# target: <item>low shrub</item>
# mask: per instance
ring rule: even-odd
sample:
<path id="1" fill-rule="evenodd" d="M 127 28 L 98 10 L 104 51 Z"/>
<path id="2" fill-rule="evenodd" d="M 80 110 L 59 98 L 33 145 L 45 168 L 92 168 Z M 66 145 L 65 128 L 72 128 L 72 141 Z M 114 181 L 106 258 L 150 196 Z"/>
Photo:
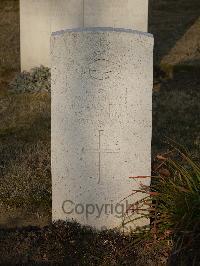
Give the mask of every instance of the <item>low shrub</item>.
<path id="1" fill-rule="evenodd" d="M 42 66 L 34 68 L 29 72 L 25 71 L 24 71 L 18 74 L 15 78 L 10 84 L 9 87 L 10 91 L 17 93 L 30 92 L 34 93 L 35 92 L 50 92 L 51 90 L 51 78 L 50 69 L 46 67 Z"/>

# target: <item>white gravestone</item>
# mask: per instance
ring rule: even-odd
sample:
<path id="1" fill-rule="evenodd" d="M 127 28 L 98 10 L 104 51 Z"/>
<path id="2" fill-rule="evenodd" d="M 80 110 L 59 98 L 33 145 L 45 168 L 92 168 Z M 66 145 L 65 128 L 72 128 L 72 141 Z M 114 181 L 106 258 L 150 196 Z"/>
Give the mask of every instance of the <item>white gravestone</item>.
<path id="1" fill-rule="evenodd" d="M 148 0 L 20 0 L 20 32 L 21 54 L 21 70 L 29 70 L 33 67 L 41 65 L 50 66 L 50 36 L 52 32 L 64 29 L 68 29 L 80 27 L 107 27 L 128 28 L 136 30 L 147 31 L 148 11 Z"/>
<path id="2" fill-rule="evenodd" d="M 20 42 L 21 64 L 21 70 L 29 70 L 34 67 L 42 65 L 46 66 L 50 66 L 50 38 L 51 32 L 59 30 L 65 28 L 73 28 L 82 26 L 83 19 L 82 0 L 20 0 Z"/>
<path id="3" fill-rule="evenodd" d="M 123 214 L 129 204 L 145 196 L 139 194 L 123 200 L 132 193 L 134 189 L 138 189 L 141 185 L 128 177 L 133 176 L 151 176 L 151 140 L 152 120 L 153 38 L 151 34 L 128 30 L 105 28 L 89 28 L 87 29 L 67 30 L 52 34 L 51 40 L 52 74 L 52 127 L 51 131 L 52 163 L 52 212 L 53 220 L 65 219 L 73 219 L 84 225 L 89 225 L 99 229 L 106 228 L 115 228 L 121 225 Z M 151 178 L 143 179 L 143 184 L 149 185 Z M 138 221 L 135 226 L 142 225 L 144 221 Z"/>
<path id="4" fill-rule="evenodd" d="M 148 0 L 84 0 L 84 27 L 104 27 L 123 28 L 137 30 L 147 32 L 148 28 Z"/>

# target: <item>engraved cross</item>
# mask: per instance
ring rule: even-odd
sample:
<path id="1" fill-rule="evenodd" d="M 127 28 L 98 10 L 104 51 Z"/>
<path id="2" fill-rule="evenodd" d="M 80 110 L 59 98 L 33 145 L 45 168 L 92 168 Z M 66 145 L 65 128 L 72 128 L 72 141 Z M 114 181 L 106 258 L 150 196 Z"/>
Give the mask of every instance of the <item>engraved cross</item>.
<path id="1" fill-rule="evenodd" d="M 120 149 L 116 150 L 116 151 L 108 149 L 102 149 L 101 141 L 102 135 L 103 130 L 99 130 L 98 133 L 98 149 L 94 149 L 94 150 L 92 149 L 88 150 L 86 149 L 87 152 L 96 153 L 98 153 L 98 184 L 100 183 L 101 179 L 101 166 L 102 158 L 102 154 L 107 153 L 119 153 Z"/>

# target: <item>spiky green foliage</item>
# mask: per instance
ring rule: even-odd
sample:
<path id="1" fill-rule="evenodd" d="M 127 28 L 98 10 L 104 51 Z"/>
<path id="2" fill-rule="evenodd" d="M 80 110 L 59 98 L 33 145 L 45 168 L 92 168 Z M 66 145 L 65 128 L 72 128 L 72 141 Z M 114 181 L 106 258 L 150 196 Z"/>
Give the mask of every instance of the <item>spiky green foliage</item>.
<path id="1" fill-rule="evenodd" d="M 165 223 L 161 223 L 160 228 L 165 230 L 174 228 L 173 229 L 174 232 L 182 231 L 193 232 L 194 228 L 196 228 L 200 220 L 200 169 L 198 165 L 190 159 L 187 155 L 181 154 L 182 158 L 180 162 L 172 160 L 171 158 L 165 159 L 165 165 L 169 170 L 169 176 L 164 176 L 161 174 L 159 175 L 159 179 L 153 187 L 154 190 L 158 192 L 158 193 L 155 199 L 159 203 L 157 208 L 159 212 L 158 215 L 162 218 Z"/>
<path id="2" fill-rule="evenodd" d="M 154 244 L 164 242 L 169 244 L 170 240 L 173 244 L 173 254 L 179 255 L 183 258 L 185 254 L 191 253 L 194 260 L 196 260 L 199 252 L 196 250 L 199 246 L 200 238 L 200 166 L 197 160 L 193 159 L 186 151 L 182 152 L 181 150 L 175 149 L 171 152 L 163 155 L 158 155 L 154 168 L 154 172 L 155 176 L 152 177 L 152 183 L 150 188 L 141 184 L 141 189 L 135 193 L 143 193 L 147 195 L 144 199 L 139 202 L 133 204 L 134 208 L 133 209 L 139 212 L 141 217 L 148 217 L 151 221 L 151 226 L 144 227 L 138 231 L 138 239 L 147 238 Z M 134 221 L 129 219 L 127 223 Z"/>

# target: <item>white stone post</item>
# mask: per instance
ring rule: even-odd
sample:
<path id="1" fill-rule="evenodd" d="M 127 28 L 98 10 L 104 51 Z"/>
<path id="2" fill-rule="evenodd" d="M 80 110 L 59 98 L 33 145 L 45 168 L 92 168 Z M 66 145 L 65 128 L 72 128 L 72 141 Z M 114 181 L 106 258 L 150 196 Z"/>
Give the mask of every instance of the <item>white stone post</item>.
<path id="1" fill-rule="evenodd" d="M 34 67 L 42 65 L 49 66 L 50 68 L 50 38 L 51 32 L 67 29 L 82 27 L 108 27 L 132 29 L 138 30 L 146 32 L 147 30 L 148 14 L 148 0 L 20 0 L 20 27 L 21 59 L 21 70 L 29 70 Z"/>
<path id="2" fill-rule="evenodd" d="M 52 156 L 52 195 L 53 205 L 52 210 L 53 220 L 59 220 L 74 219 L 82 224 L 92 226 L 99 229 L 120 227 L 122 221 L 122 213 L 126 210 L 127 206 L 145 196 L 140 194 L 130 197 L 134 189 L 138 189 L 140 184 L 128 177 L 133 176 L 151 176 L 151 170 L 152 89 L 153 76 L 153 39 L 151 34 L 132 30 L 105 28 L 86 28 L 88 29 L 66 30 L 52 34 L 51 43 L 52 71 L 52 128 L 51 134 Z M 132 227 L 145 224 L 147 220 L 138 220 Z M 150 178 L 145 178 L 143 184 L 150 185 Z"/>

